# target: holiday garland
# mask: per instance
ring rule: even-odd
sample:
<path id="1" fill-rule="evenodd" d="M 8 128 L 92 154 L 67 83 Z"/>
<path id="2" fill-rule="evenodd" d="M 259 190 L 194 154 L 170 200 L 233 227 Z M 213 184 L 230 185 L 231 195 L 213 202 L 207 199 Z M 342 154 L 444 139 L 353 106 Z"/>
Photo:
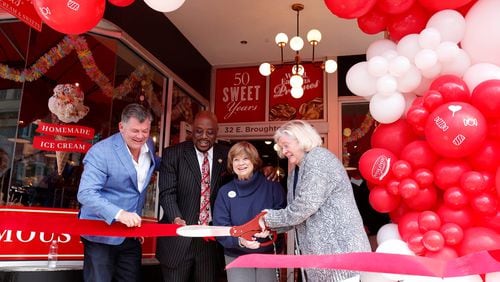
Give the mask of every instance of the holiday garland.
<path id="1" fill-rule="evenodd" d="M 111 97 L 120 99 L 132 91 L 134 87 L 140 84 L 142 90 L 152 109 L 157 115 L 161 115 L 161 104 L 154 94 L 152 82 L 152 73 L 145 65 L 141 65 L 134 70 L 127 79 L 125 79 L 119 87 L 114 88 L 107 77 L 99 69 L 84 37 L 80 36 L 65 36 L 62 41 L 37 60 L 30 68 L 22 70 L 14 69 L 4 64 L 0 64 L 0 77 L 6 79 L 18 82 L 30 82 L 38 79 L 44 75 L 48 70 L 73 51 L 75 51 L 87 75 L 98 85 L 105 95 Z"/>
<path id="2" fill-rule="evenodd" d="M 343 134 L 342 145 L 343 164 L 345 167 L 349 166 L 350 156 L 348 152 L 347 145 L 347 143 L 359 140 L 360 139 L 366 135 L 370 129 L 374 124 L 375 120 L 373 118 L 370 114 L 371 113 L 367 113 L 364 119 L 359 128 L 354 129 L 349 136 L 344 136 Z"/>

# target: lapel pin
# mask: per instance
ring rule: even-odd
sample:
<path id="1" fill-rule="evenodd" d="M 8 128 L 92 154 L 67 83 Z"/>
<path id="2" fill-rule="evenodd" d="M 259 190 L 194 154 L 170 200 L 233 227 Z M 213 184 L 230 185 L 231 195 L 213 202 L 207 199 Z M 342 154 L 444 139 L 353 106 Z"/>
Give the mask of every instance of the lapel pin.
<path id="1" fill-rule="evenodd" d="M 224 161 L 222 159 L 218 159 L 218 163 L 220 164 Z"/>

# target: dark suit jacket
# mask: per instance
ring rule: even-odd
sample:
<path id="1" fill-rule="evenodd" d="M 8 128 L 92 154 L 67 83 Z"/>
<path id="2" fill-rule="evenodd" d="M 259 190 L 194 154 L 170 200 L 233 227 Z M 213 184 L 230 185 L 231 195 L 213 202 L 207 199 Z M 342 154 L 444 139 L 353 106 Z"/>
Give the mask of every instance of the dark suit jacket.
<path id="1" fill-rule="evenodd" d="M 190 141 L 186 141 L 179 144 L 166 148 L 163 152 L 159 178 L 159 202 L 164 212 L 163 216 L 160 222 L 165 223 L 172 223 L 176 217 L 180 217 L 185 220 L 188 225 L 198 224 L 200 204 L 201 178 L 201 172 L 194 144 Z M 186 254 L 192 239 L 183 237 L 159 237 L 157 240 L 157 257 L 162 264 L 172 268 L 176 267 L 183 259 Z M 215 144 L 213 148 L 213 155 L 211 171 L 211 193 L 210 198 L 212 208 L 214 205 L 217 193 L 220 187 L 229 181 L 232 177 L 227 171 L 227 155 L 229 148 L 219 144 Z"/>

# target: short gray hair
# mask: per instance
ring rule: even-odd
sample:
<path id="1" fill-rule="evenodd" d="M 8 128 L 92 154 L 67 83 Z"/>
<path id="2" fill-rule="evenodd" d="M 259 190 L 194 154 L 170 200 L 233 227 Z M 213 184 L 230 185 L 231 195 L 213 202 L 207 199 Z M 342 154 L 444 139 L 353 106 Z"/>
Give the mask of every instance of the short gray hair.
<path id="1" fill-rule="evenodd" d="M 279 139 L 284 136 L 287 136 L 298 141 L 299 146 L 306 152 L 308 152 L 313 148 L 322 146 L 323 141 L 321 137 L 314 127 L 310 124 L 304 121 L 300 120 L 291 120 L 281 126 L 274 134 L 275 148 L 280 158 L 284 158 L 284 155 L 282 153 L 282 148 L 278 144 Z"/>
<path id="2" fill-rule="evenodd" d="M 144 122 L 146 120 L 152 121 L 153 117 L 151 113 L 148 109 L 141 105 L 136 103 L 134 103 L 126 106 L 123 110 L 121 116 L 121 122 L 123 123 L 127 123 L 130 118 L 133 117 L 137 119 L 140 123 Z"/>

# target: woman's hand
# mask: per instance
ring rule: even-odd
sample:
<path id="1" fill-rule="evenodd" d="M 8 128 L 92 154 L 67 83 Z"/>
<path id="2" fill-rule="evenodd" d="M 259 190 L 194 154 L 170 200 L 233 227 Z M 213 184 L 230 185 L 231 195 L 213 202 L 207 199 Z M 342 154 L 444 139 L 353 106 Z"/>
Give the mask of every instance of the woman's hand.
<path id="1" fill-rule="evenodd" d="M 264 230 L 264 231 L 254 234 L 253 236 L 257 238 L 265 238 L 269 237 L 270 231 L 268 230 Z"/>
<path id="2" fill-rule="evenodd" d="M 258 249 L 260 246 L 260 242 L 253 240 L 255 241 L 250 241 L 243 238 L 239 237 L 239 244 L 242 248 L 243 247 L 251 249 Z"/>

